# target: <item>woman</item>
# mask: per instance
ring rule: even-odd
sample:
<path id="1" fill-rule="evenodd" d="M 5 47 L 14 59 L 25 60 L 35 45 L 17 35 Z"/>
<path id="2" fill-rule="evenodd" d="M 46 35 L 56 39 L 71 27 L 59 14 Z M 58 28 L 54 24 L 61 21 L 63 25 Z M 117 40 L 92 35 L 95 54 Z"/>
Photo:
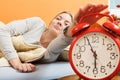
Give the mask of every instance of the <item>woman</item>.
<path id="1" fill-rule="evenodd" d="M 83 8 L 80 8 L 74 19 L 73 18 L 71 14 L 67 12 L 63 12 L 58 14 L 51 22 L 48 27 L 49 28 L 46 28 L 45 23 L 38 17 L 34 17 L 21 20 L 13 21 L 9 23 L 4 27 L 0 28 L 0 48 L 2 52 L 5 56 L 9 62 L 12 66 L 12 67 L 21 72 L 30 72 L 36 70 L 35 65 L 34 65 L 30 63 L 22 63 L 19 58 L 11 40 L 11 37 L 15 36 L 22 35 L 26 44 L 37 45 L 43 46 L 43 47 L 47 48 L 41 61 L 46 62 L 51 62 L 56 60 L 59 55 L 59 54 L 65 47 L 69 45 L 72 40 L 71 34 L 71 30 L 74 25 L 78 22 L 81 17 L 87 14 L 91 13 L 100 12 L 107 8 L 107 5 L 100 4 L 98 5 L 90 4 Z M 89 18 L 88 18 L 85 20 L 83 20 L 91 24 L 92 24 L 98 20 L 101 16 L 93 17 L 92 18 L 93 19 L 91 22 L 91 18 Z"/>

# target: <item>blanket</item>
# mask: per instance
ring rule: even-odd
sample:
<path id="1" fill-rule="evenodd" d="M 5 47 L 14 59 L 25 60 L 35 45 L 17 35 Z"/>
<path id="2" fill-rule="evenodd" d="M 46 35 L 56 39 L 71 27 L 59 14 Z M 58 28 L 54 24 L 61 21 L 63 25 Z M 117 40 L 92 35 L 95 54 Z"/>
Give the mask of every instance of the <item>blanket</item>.
<path id="1" fill-rule="evenodd" d="M 18 36 L 16 37 L 12 37 L 12 41 L 15 48 L 18 54 L 21 61 L 24 62 L 30 62 L 40 59 L 43 55 L 43 54 L 46 50 L 46 48 L 35 45 L 29 45 L 24 43 L 23 38 L 22 36 Z M 0 54 L 0 66 L 10 66 L 10 65 L 7 60 L 2 53 L 1 51 Z"/>
<path id="2" fill-rule="evenodd" d="M 46 48 L 36 45 L 26 44 L 23 39 L 23 36 L 21 35 L 13 37 L 12 38 L 11 36 L 13 44 L 17 52 L 19 57 L 22 62 L 32 62 L 42 58 L 44 54 L 44 53 L 46 50 Z M 4 56 L 0 50 L 0 66 L 11 66 L 8 61 Z M 65 48 L 63 52 L 61 54 L 59 58 L 60 59 L 67 61 L 68 61 L 68 48 L 69 47 Z M 0 22 L 0 27 L 2 27 L 6 25 L 2 22 Z"/>
<path id="3" fill-rule="evenodd" d="M 44 52 L 45 52 L 46 49 L 43 47 L 41 47 L 37 45 L 32 45 L 24 43 L 23 38 L 24 37 L 20 35 L 20 36 L 11 37 L 12 39 L 13 44 L 19 56 L 21 61 L 24 62 L 31 62 L 41 58 L 42 57 Z M 10 66 L 9 62 L 7 60 L 4 56 L 0 50 L 0 66 Z M 6 25 L 2 22 L 0 22 L 0 27 L 4 27 Z"/>

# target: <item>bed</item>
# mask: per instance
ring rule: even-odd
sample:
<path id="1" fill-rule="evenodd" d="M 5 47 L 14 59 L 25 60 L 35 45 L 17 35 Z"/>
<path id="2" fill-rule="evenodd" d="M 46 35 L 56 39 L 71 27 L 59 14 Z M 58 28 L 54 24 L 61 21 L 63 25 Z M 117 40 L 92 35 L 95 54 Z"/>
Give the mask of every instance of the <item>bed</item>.
<path id="1" fill-rule="evenodd" d="M 69 62 L 60 61 L 56 61 L 56 62 L 44 64 L 34 64 L 37 66 L 37 70 L 34 72 L 26 73 L 22 73 L 17 71 L 11 67 L 0 67 L 0 80 L 57 80 L 59 78 L 66 76 L 75 74 L 70 65 Z"/>

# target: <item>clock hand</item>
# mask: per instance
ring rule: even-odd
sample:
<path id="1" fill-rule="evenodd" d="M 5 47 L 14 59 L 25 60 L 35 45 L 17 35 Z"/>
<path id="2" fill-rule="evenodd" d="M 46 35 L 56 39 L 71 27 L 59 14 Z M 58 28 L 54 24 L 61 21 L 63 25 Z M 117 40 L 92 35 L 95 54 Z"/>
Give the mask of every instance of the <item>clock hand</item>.
<path id="1" fill-rule="evenodd" d="M 97 57 L 96 59 L 97 56 L 94 56 L 94 62 L 95 68 L 97 68 L 96 65 L 97 64 L 96 61 Z M 95 53 L 97 52 L 95 51 L 94 51 Z"/>
<path id="2" fill-rule="evenodd" d="M 90 44 L 91 50 L 92 54 L 93 52 L 94 60 L 94 69 L 98 68 L 96 67 L 97 63 L 96 64 L 97 56 L 96 51 L 94 51 L 92 47 L 88 38 L 88 37 L 85 38 L 87 39 L 89 46 Z"/>
<path id="3" fill-rule="evenodd" d="M 88 38 L 88 37 L 85 38 L 87 39 L 89 46 L 90 44 L 91 50 L 92 52 L 94 57 L 97 58 L 96 50 L 95 52 L 92 47 Z"/>
<path id="4" fill-rule="evenodd" d="M 98 60 L 99 62 L 99 64 L 100 62 L 102 66 L 102 64 L 100 60 L 97 56 L 96 51 L 94 51 L 92 47 L 88 38 L 87 36 L 86 38 L 87 40 L 89 45 L 90 45 L 92 53 L 93 53 L 94 58 Z M 96 66 L 96 62 L 94 62 L 95 64 Z"/>

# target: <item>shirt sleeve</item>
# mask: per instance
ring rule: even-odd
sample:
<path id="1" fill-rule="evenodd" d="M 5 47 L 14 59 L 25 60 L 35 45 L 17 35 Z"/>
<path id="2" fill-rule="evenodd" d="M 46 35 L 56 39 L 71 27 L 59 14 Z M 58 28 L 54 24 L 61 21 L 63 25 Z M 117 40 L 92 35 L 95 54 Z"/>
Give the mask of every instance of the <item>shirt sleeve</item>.
<path id="1" fill-rule="evenodd" d="M 51 42 L 47 48 L 47 49 L 44 54 L 44 56 L 41 60 L 40 62 L 44 63 L 45 62 L 51 62 L 56 60 L 64 48 L 65 48 L 70 44 L 73 39 L 74 38 L 70 38 L 66 37 L 63 33 L 61 34 Z"/>
<path id="2" fill-rule="evenodd" d="M 19 57 L 18 56 L 16 51 L 13 45 L 11 38 L 13 36 L 23 35 L 28 32 L 32 30 L 34 30 L 33 24 L 34 25 L 38 23 L 44 24 L 44 22 L 38 17 L 31 17 L 33 18 L 29 18 L 21 20 L 17 20 L 13 21 L 2 27 L 0 27 L 0 49 L 4 55 L 8 60 L 15 58 Z"/>

